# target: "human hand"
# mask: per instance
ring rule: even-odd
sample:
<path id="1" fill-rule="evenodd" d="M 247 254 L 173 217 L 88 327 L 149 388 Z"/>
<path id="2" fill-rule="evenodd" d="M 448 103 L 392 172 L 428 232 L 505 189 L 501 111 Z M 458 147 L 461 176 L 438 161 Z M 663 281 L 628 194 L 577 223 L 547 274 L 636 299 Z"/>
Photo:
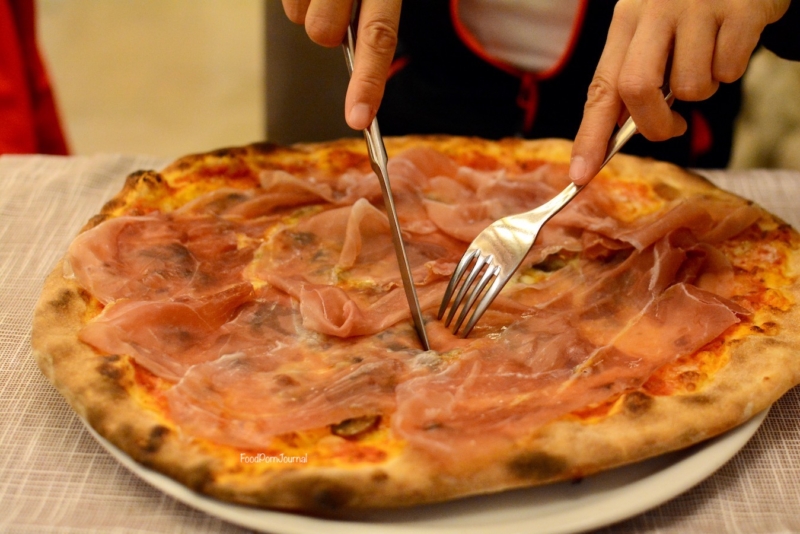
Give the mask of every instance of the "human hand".
<path id="1" fill-rule="evenodd" d="M 608 142 L 616 124 L 631 116 L 644 137 L 653 142 L 681 135 L 687 130 L 687 122 L 665 102 L 661 89 L 666 73 L 674 96 L 677 100 L 696 101 L 707 99 L 715 93 L 720 82 L 729 83 L 739 79 L 743 74 L 765 26 L 781 18 L 788 8 L 791 0 L 619 0 L 616 6 L 605 46 L 589 89 L 582 121 L 573 146 L 569 178 L 579 184 L 584 184 L 597 174 L 604 158 Z M 672 60 L 670 72 L 665 73 L 670 55 Z"/>
<path id="2" fill-rule="evenodd" d="M 376 114 L 383 96 L 386 81 L 397 43 L 397 34 L 399 23 L 401 0 L 363 0 L 360 7 L 354 63 L 354 70 L 351 76 L 345 100 L 345 120 L 352 129 L 361 130 L 369 126 Z M 285 13 L 292 22 L 304 25 L 308 35 L 315 43 L 329 47 L 341 45 L 349 24 L 353 0 L 282 0 Z"/>

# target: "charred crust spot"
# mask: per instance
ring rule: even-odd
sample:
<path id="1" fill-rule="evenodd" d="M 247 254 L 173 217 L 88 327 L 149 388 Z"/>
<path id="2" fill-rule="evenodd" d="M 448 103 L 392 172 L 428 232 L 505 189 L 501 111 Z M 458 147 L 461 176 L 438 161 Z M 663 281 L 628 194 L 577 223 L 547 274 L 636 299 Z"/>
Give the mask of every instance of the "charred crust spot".
<path id="1" fill-rule="evenodd" d="M 688 395 L 686 396 L 681 396 L 679 397 L 683 403 L 691 405 L 697 405 L 701 406 L 713 404 L 714 399 L 708 395 Z"/>
<path id="2" fill-rule="evenodd" d="M 104 214 L 112 212 L 119 208 L 124 207 L 125 203 L 122 199 L 118 198 L 114 198 L 105 203 L 101 211 Z M 105 215 L 102 215 L 105 220 Z"/>
<path id="3" fill-rule="evenodd" d="M 151 454 L 155 453 L 160 449 L 170 432 L 170 429 L 161 425 L 156 425 L 151 430 L 147 438 L 142 445 L 142 450 L 146 453 Z"/>
<path id="4" fill-rule="evenodd" d="M 633 392 L 626 395 L 624 401 L 624 408 L 632 415 L 637 417 L 649 411 L 653 402 L 653 398 L 647 394 L 636 391 L 638 392 Z"/>
<path id="5" fill-rule="evenodd" d="M 97 370 L 99 374 L 108 378 L 113 381 L 118 382 L 124 375 L 124 371 L 117 366 L 113 364 L 117 360 L 109 360 L 108 358 L 104 358 L 104 361 L 98 366 Z"/>
<path id="6" fill-rule="evenodd" d="M 679 374 L 678 378 L 681 384 L 689 391 L 694 391 L 697 387 L 697 383 L 704 377 L 699 372 L 693 371 L 686 371 Z"/>
<path id="7" fill-rule="evenodd" d="M 137 185 L 139 184 L 139 181 L 144 175 L 147 171 L 138 171 L 130 173 L 125 180 L 125 186 L 122 192 L 135 190 Z M 110 201 L 112 202 L 116 200 L 119 201 L 119 198 L 116 198 Z"/>
<path id="8" fill-rule="evenodd" d="M 247 147 L 238 147 L 225 147 L 209 152 L 208 156 L 214 157 L 222 159 L 229 159 L 227 160 L 238 158 L 246 155 L 248 151 Z"/>
<path id="9" fill-rule="evenodd" d="M 127 175 L 125 186 L 128 187 L 135 187 L 141 177 L 149 171 L 143 170 L 139 170 Z"/>
<path id="10" fill-rule="evenodd" d="M 59 294 L 57 298 L 50 301 L 49 303 L 51 307 L 60 312 L 67 310 L 70 306 L 73 300 L 77 295 L 68 289 L 63 289 Z"/>
<path id="11" fill-rule="evenodd" d="M 103 406 L 88 406 L 86 412 L 86 420 L 92 428 L 99 432 L 101 435 L 105 435 L 102 430 L 105 425 L 105 422 L 108 416 L 106 411 Z"/>
<path id="12" fill-rule="evenodd" d="M 188 473 L 185 479 L 185 484 L 191 489 L 198 492 L 202 492 L 207 488 L 213 485 L 214 481 L 214 477 L 211 468 L 204 464 L 192 468 Z"/>
<path id="13" fill-rule="evenodd" d="M 224 158 L 236 156 L 238 152 L 235 147 L 225 147 L 223 148 L 217 149 L 210 152 L 209 155 L 215 157 Z"/>
<path id="14" fill-rule="evenodd" d="M 567 470 L 568 465 L 565 459 L 542 452 L 527 452 L 519 455 L 510 461 L 507 466 L 511 474 L 519 479 L 539 481 L 543 481 L 550 480 L 563 473 Z"/>
<path id="15" fill-rule="evenodd" d="M 268 142 L 258 142 L 250 145 L 251 150 L 256 153 L 264 155 L 269 154 L 275 152 L 281 148 L 280 146 L 274 143 Z"/>
<path id="16" fill-rule="evenodd" d="M 123 384 L 124 370 L 111 364 L 103 363 L 97 368 L 100 374 L 109 379 L 102 382 L 96 381 L 96 391 L 104 401 L 100 403 L 100 407 L 108 410 L 109 404 L 105 401 L 112 402 L 116 402 L 125 399 L 129 397 L 128 391 Z"/>
<path id="17" fill-rule="evenodd" d="M 141 186 L 151 187 L 160 185 L 164 182 L 163 178 L 159 173 L 152 170 L 141 170 L 130 174 L 126 180 L 126 187 L 134 188 Z"/>
<path id="18" fill-rule="evenodd" d="M 389 480 L 389 476 L 386 472 L 382 470 L 378 470 L 372 474 L 370 478 L 373 482 L 380 483 L 384 483 Z"/>
<path id="19" fill-rule="evenodd" d="M 318 481 L 312 489 L 311 497 L 316 507 L 325 510 L 337 510 L 343 508 L 354 499 L 354 492 L 351 488 L 338 484 L 326 481 Z"/>
<path id="20" fill-rule="evenodd" d="M 92 216 L 83 228 L 82 231 L 88 230 L 97 226 L 103 222 L 108 219 L 108 215 L 104 213 L 102 213 Z M 105 208 L 102 209 L 105 211 Z"/>
<path id="21" fill-rule="evenodd" d="M 121 207 L 125 205 L 125 201 L 120 198 L 113 198 L 107 202 L 103 206 L 103 213 L 109 212 Z M 95 217 L 103 217 L 105 220 L 106 216 L 104 215 L 95 215 Z"/>
<path id="22" fill-rule="evenodd" d="M 751 328 L 752 331 L 769 335 L 775 335 L 779 333 L 779 325 L 772 321 L 766 321 L 759 326 L 754 324 Z"/>
<path id="23" fill-rule="evenodd" d="M 140 179 L 140 184 L 145 184 L 152 187 L 153 186 L 161 185 L 164 181 L 163 177 L 159 173 L 153 172 L 149 172 Z"/>

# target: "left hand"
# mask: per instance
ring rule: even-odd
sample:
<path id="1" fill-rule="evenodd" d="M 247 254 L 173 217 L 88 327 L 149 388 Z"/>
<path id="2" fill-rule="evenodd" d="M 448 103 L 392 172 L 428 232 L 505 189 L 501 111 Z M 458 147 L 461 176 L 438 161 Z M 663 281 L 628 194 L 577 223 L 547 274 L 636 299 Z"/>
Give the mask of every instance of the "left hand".
<path id="1" fill-rule="evenodd" d="M 589 89 L 583 118 L 573 146 L 569 178 L 579 184 L 585 184 L 596 175 L 604 158 L 607 145 L 615 126 L 630 114 L 643 137 L 654 142 L 681 135 L 688 129 L 685 119 L 670 109 L 661 92 L 668 59 L 672 53 L 672 66 L 669 75 L 670 86 L 677 100 L 696 101 L 707 99 L 715 93 L 720 82 L 731 83 L 743 75 L 765 25 L 779 20 L 789 7 L 790 0 L 619 0 L 615 8 L 606 43 Z"/>

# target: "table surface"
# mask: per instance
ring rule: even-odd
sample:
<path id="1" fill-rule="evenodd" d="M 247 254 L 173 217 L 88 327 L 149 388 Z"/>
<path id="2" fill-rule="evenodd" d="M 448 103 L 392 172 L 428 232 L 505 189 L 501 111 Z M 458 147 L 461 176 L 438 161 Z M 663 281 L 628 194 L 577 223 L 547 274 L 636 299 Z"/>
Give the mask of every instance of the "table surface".
<path id="1" fill-rule="evenodd" d="M 247 531 L 180 503 L 134 476 L 98 445 L 63 399 L 39 371 L 31 355 L 30 338 L 33 312 L 43 281 L 82 226 L 120 188 L 125 175 L 137 169 L 161 168 L 166 161 L 146 156 L 100 155 L 87 157 L 0 156 L 0 280 L 0 473 L 0 532 L 103 532 L 134 533 L 157 532 L 230 533 Z M 599 531 L 642 533 L 740 532 L 745 533 L 800 533 L 800 388 L 795 388 L 778 401 L 753 439 L 719 471 L 689 491 L 655 509 Z M 800 229 L 800 172 L 755 170 L 738 172 L 713 171 L 705 174 L 721 187 L 753 200 Z"/>

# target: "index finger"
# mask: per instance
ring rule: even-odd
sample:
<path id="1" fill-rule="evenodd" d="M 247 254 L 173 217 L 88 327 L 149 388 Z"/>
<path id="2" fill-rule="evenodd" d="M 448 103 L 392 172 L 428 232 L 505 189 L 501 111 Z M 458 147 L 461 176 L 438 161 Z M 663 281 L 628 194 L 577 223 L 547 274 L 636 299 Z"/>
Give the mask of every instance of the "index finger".
<path id="1" fill-rule="evenodd" d="M 352 2 L 335 2 L 315 0 L 309 3 L 304 20 L 307 35 L 316 43 L 324 46 L 333 47 L 341 44 L 350 20 Z"/>
<path id="2" fill-rule="evenodd" d="M 622 102 L 619 96 L 617 86 L 618 75 L 625 60 L 629 44 L 634 34 L 636 26 L 636 18 L 633 14 L 623 11 L 618 4 L 610 26 L 606 42 L 592 81 L 589 87 L 582 120 L 573 145 L 569 175 L 574 182 L 580 185 L 587 183 L 599 170 L 605 155 L 609 140 L 622 110 Z"/>
<path id="3" fill-rule="evenodd" d="M 685 128 L 685 122 L 679 114 L 671 110 L 665 101 L 662 89 L 664 85 L 665 73 L 674 42 L 675 30 L 671 22 L 658 12 L 649 11 L 643 15 L 630 44 L 629 49 L 619 75 L 618 91 L 639 132 L 647 139 L 653 141 L 662 141 L 681 134 Z M 681 66 L 683 57 L 679 57 L 676 64 Z"/>
<path id="4" fill-rule="evenodd" d="M 363 0 L 359 15 L 353 73 L 351 77 L 345 101 L 345 116 L 349 127 L 359 130 L 367 128 L 376 114 L 383 96 L 385 85 L 389 70 L 397 45 L 401 0 Z"/>

